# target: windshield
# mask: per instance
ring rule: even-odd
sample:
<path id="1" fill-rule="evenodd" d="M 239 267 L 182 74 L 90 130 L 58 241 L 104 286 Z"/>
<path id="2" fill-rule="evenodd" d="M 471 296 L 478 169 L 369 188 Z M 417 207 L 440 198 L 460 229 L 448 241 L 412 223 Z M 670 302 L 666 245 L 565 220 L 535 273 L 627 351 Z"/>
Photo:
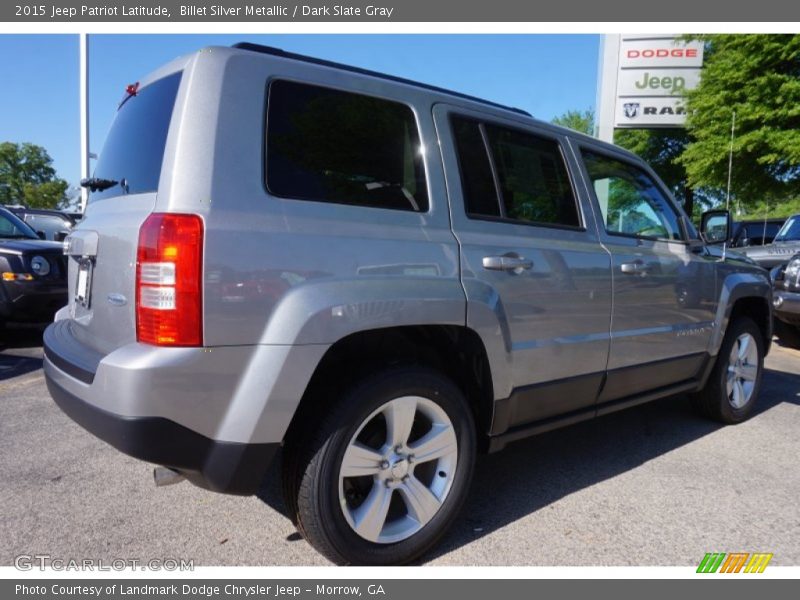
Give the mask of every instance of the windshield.
<path id="1" fill-rule="evenodd" d="M 0 239 L 39 239 L 35 231 L 29 226 L 13 214 L 5 211 L 0 211 Z"/>
<path id="2" fill-rule="evenodd" d="M 775 237 L 774 241 L 778 242 L 781 241 L 791 241 L 800 240 L 800 215 L 789 218 L 783 225 L 778 233 Z"/>
<path id="3" fill-rule="evenodd" d="M 90 200 L 122 195 L 157 191 L 169 126 L 181 77 L 180 71 L 150 84 L 125 99 L 117 113 L 98 159 L 93 177 L 100 180 L 108 180 L 110 184 L 90 194 Z"/>

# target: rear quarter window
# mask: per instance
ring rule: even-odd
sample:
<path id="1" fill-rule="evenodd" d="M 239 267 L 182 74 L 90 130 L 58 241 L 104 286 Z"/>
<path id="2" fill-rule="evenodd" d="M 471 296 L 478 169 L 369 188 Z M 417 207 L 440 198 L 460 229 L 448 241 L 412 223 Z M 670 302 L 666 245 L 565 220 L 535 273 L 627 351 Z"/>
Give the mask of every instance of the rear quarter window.
<path id="1" fill-rule="evenodd" d="M 182 74 L 178 72 L 151 83 L 123 101 L 111 126 L 94 172 L 94 177 L 113 180 L 120 183 L 105 190 L 90 193 L 90 201 L 106 197 L 157 191 L 168 131 Z"/>
<path id="2" fill-rule="evenodd" d="M 425 177 L 422 147 L 415 117 L 411 109 L 404 104 L 359 94 L 276 79 L 269 86 L 266 141 L 266 186 L 271 195 L 285 198 L 419 212 L 426 212 L 429 205 Z"/>

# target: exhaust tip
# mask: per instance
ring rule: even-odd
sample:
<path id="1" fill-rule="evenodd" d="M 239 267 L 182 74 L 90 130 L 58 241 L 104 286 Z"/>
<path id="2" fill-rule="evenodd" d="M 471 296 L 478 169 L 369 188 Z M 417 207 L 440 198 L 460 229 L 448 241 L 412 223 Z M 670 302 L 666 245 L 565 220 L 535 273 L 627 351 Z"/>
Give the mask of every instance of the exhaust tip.
<path id="1" fill-rule="evenodd" d="M 153 474 L 155 485 L 159 487 L 176 484 L 185 480 L 184 476 L 178 472 L 169 468 L 160 466 L 153 468 Z"/>

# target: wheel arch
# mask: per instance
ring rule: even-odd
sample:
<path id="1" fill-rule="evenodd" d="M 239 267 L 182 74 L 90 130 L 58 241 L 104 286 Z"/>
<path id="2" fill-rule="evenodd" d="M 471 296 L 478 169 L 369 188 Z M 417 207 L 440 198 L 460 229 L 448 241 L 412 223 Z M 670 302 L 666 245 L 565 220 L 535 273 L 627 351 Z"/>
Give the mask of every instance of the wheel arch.
<path id="1" fill-rule="evenodd" d="M 709 352 L 710 356 L 716 356 L 721 346 L 725 334 L 730 324 L 739 316 L 747 316 L 755 321 L 763 335 L 765 354 L 769 352 L 772 336 L 772 290 L 768 273 L 738 272 L 727 276 L 723 282 L 721 295 L 714 326 L 714 331 L 710 341 Z"/>
<path id="2" fill-rule="evenodd" d="M 418 325 L 389 327 L 355 332 L 335 342 L 326 352 L 316 367 L 286 433 L 286 441 L 300 433 L 317 411 L 324 410 L 326 394 L 340 392 L 359 379 L 382 368 L 404 365 L 416 365 L 434 368 L 448 377 L 464 394 L 473 413 L 479 439 L 487 437 L 493 416 L 494 400 L 492 374 L 486 349 L 480 336 L 473 330 L 464 326 L 446 325 Z"/>

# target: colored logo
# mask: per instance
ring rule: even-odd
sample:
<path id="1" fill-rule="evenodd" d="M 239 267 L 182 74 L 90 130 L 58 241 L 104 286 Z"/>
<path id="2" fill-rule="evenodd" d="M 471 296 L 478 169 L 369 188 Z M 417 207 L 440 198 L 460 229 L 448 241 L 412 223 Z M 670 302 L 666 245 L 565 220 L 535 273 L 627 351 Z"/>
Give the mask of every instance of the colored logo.
<path id="1" fill-rule="evenodd" d="M 697 568 L 697 573 L 763 573 L 773 556 L 773 553 L 706 553 Z"/>

